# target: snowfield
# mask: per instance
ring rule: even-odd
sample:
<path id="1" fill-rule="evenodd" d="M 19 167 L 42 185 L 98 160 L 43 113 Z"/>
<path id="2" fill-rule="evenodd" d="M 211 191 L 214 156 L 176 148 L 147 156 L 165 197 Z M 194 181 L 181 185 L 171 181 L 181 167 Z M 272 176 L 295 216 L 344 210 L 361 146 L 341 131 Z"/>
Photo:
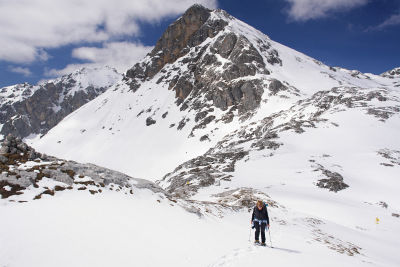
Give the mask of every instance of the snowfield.
<path id="1" fill-rule="evenodd" d="M 362 208 L 371 220 L 355 222 L 340 210 L 346 203 L 337 204 L 333 199 L 330 203 L 316 202 L 313 207 L 322 212 L 329 210 L 335 213 L 337 218 L 341 217 L 343 224 L 315 219 L 306 214 L 290 211 L 283 212 L 272 208 L 268 209 L 272 220 L 271 236 L 273 248 L 256 247 L 249 240 L 249 225 L 250 215 L 247 211 L 237 212 L 225 212 L 223 219 L 210 215 L 201 218 L 171 203 L 148 191 L 139 192 L 132 196 L 113 191 L 93 195 L 80 191 L 66 191 L 51 197 L 47 196 L 40 200 L 26 203 L 1 203 L 0 212 L 3 218 L 0 223 L 0 266 L 161 266 L 248 266 L 252 264 L 271 264 L 275 266 L 337 266 L 338 262 L 343 266 L 397 266 L 399 262 L 397 252 L 400 243 L 392 231 L 399 230 L 398 219 L 393 218 L 380 208 L 366 205 L 352 208 L 356 210 Z M 381 223 L 377 226 L 374 221 L 374 215 L 381 216 Z M 304 197 L 300 193 L 293 203 Z M 267 245 L 270 240 L 267 234 Z M 352 225 L 346 228 L 344 224 Z"/>

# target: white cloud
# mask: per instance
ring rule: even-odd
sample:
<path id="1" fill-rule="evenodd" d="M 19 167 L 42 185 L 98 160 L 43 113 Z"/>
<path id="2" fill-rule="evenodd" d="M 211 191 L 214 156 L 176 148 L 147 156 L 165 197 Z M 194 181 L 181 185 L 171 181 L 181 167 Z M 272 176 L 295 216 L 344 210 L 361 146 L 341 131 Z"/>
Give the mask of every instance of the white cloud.
<path id="1" fill-rule="evenodd" d="M 399 14 L 395 14 L 391 16 L 384 21 L 380 24 L 374 27 L 371 27 L 367 29 L 367 31 L 372 30 L 381 30 L 388 27 L 398 25 L 400 25 L 400 12 Z"/>
<path id="2" fill-rule="evenodd" d="M 69 74 L 73 72 L 78 69 L 85 68 L 83 67 L 90 68 L 94 68 L 99 67 L 95 64 L 91 63 L 86 63 L 84 64 L 69 64 L 65 67 L 62 69 L 51 69 L 45 68 L 44 72 L 44 76 L 46 77 L 53 78 L 58 77 Z M 44 79 L 40 81 L 39 80 L 38 84 L 44 82 L 42 81 L 46 81 L 46 79 Z"/>
<path id="3" fill-rule="evenodd" d="M 145 46 L 139 43 L 119 42 L 114 42 L 110 43 L 106 43 L 102 48 L 90 47 L 83 47 L 74 49 L 72 53 L 73 57 L 80 59 L 85 60 L 102 65 L 109 65 L 115 68 L 120 71 L 126 71 L 130 67 L 132 67 L 135 62 L 143 58 L 146 54 L 150 52 L 153 47 L 151 46 Z"/>
<path id="4" fill-rule="evenodd" d="M 32 73 L 29 68 L 23 67 L 16 67 L 10 66 L 9 65 L 8 70 L 15 73 L 21 74 L 26 77 L 31 76 L 32 74 Z"/>
<path id="5" fill-rule="evenodd" d="M 0 1 L 0 60 L 4 60 L 17 63 L 28 63 L 37 60 L 46 60 L 48 56 L 43 49 L 54 48 L 70 44 L 78 44 L 84 42 L 108 42 L 124 36 L 137 36 L 140 32 L 140 22 L 157 22 L 168 16 L 173 16 L 181 13 L 192 4 L 197 2 L 212 8 L 216 7 L 217 0 L 171 0 L 167 2 L 163 0 L 75 0 L 14 0 L 10 1 Z"/>
<path id="6" fill-rule="evenodd" d="M 304 21 L 326 17 L 330 15 L 334 12 L 347 11 L 357 7 L 365 5 L 369 0 L 284 0 L 290 4 L 288 12 L 289 17 L 295 21 Z"/>
<path id="7" fill-rule="evenodd" d="M 109 43 L 105 43 L 102 48 L 92 47 L 83 47 L 77 48 L 72 51 L 72 56 L 78 59 L 88 61 L 88 63 L 78 64 L 70 64 L 62 69 L 52 69 L 46 71 L 45 75 L 51 77 L 63 75 L 70 73 L 78 68 L 87 67 L 92 67 L 109 66 L 114 68 L 121 72 L 125 72 L 129 68 L 133 66 L 135 62 L 143 58 L 153 47 L 149 46 L 145 46 L 139 43 L 121 42 L 113 42 Z"/>

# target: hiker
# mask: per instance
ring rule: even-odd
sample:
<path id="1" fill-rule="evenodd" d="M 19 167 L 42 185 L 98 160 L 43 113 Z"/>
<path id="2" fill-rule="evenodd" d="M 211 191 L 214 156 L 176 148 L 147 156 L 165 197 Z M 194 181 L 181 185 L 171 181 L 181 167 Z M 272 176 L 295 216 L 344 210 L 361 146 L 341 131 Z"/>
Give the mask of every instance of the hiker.
<path id="1" fill-rule="evenodd" d="M 251 220 L 251 223 L 256 230 L 255 233 L 255 243 L 258 244 L 260 243 L 259 240 L 260 231 L 261 229 L 261 245 L 264 246 L 266 245 L 265 240 L 265 229 L 266 227 L 270 228 L 269 222 L 269 218 L 267 208 L 263 201 L 259 200 L 258 200 L 255 207 L 254 207 Z"/>

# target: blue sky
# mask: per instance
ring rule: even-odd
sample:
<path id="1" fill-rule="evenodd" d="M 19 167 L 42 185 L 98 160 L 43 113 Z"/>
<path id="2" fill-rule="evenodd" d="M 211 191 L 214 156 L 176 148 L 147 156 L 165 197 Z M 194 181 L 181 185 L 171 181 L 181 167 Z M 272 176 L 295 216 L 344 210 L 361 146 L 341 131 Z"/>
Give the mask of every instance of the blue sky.
<path id="1" fill-rule="evenodd" d="M 123 71 L 140 59 L 150 50 L 167 26 L 172 22 L 193 3 L 198 2 L 212 8 L 218 7 L 265 33 L 272 39 L 315 58 L 331 66 L 338 66 L 378 74 L 400 65 L 400 0 L 255 0 L 251 1 L 213 0 L 169 0 L 167 7 L 164 0 L 117 0 L 113 1 L 99 0 L 56 1 L 44 0 L 12 0 L 0 2 L 0 87 L 25 82 L 33 83 L 68 73 L 77 68 L 84 66 L 112 65 Z"/>

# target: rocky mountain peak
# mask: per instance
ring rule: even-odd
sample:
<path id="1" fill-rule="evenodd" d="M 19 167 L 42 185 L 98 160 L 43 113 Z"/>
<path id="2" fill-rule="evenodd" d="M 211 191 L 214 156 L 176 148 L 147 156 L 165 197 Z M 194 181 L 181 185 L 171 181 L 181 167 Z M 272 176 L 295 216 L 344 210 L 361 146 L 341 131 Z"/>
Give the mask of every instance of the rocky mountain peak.
<path id="1" fill-rule="evenodd" d="M 256 33 L 245 24 L 232 17 L 223 10 L 210 10 L 197 4 L 190 8 L 177 20 L 168 27 L 157 43 L 152 52 L 148 54 L 146 58 L 127 71 L 125 79 L 129 85 L 132 91 L 136 91 L 144 81 L 152 79 L 156 76 L 157 84 L 164 85 L 169 89 L 176 92 L 176 104 L 181 106 L 182 111 L 188 109 L 207 114 L 206 110 L 215 107 L 222 110 L 226 110 L 233 106 L 232 112 L 237 109 L 241 115 L 259 106 L 264 85 L 265 76 L 271 74 L 266 65 L 282 64 L 277 51 L 273 49 L 268 37 L 260 33 Z M 274 82 L 273 87 L 276 92 L 286 87 L 281 83 Z M 204 104 L 204 98 L 213 102 L 212 106 Z"/>
<path id="2" fill-rule="evenodd" d="M 210 10 L 200 5 L 194 5 L 187 10 L 177 21 L 170 25 L 158 41 L 155 47 L 149 55 L 154 56 L 161 52 L 164 57 L 164 63 L 170 63 L 176 60 L 179 55 L 181 51 L 189 42 L 191 36 L 203 26 L 210 16 Z"/>
<path id="3" fill-rule="evenodd" d="M 126 76 L 130 78 L 143 78 L 141 79 L 151 78 L 163 68 L 166 64 L 175 62 L 179 58 L 187 54 L 191 47 L 195 47 L 203 42 L 209 37 L 213 37 L 227 25 L 227 22 L 221 19 L 209 21 L 212 10 L 206 8 L 197 4 L 192 6 L 178 19 L 168 27 L 156 44 L 154 48 L 148 55 L 149 59 L 148 62 L 136 64 L 132 69 L 128 70 Z"/>

